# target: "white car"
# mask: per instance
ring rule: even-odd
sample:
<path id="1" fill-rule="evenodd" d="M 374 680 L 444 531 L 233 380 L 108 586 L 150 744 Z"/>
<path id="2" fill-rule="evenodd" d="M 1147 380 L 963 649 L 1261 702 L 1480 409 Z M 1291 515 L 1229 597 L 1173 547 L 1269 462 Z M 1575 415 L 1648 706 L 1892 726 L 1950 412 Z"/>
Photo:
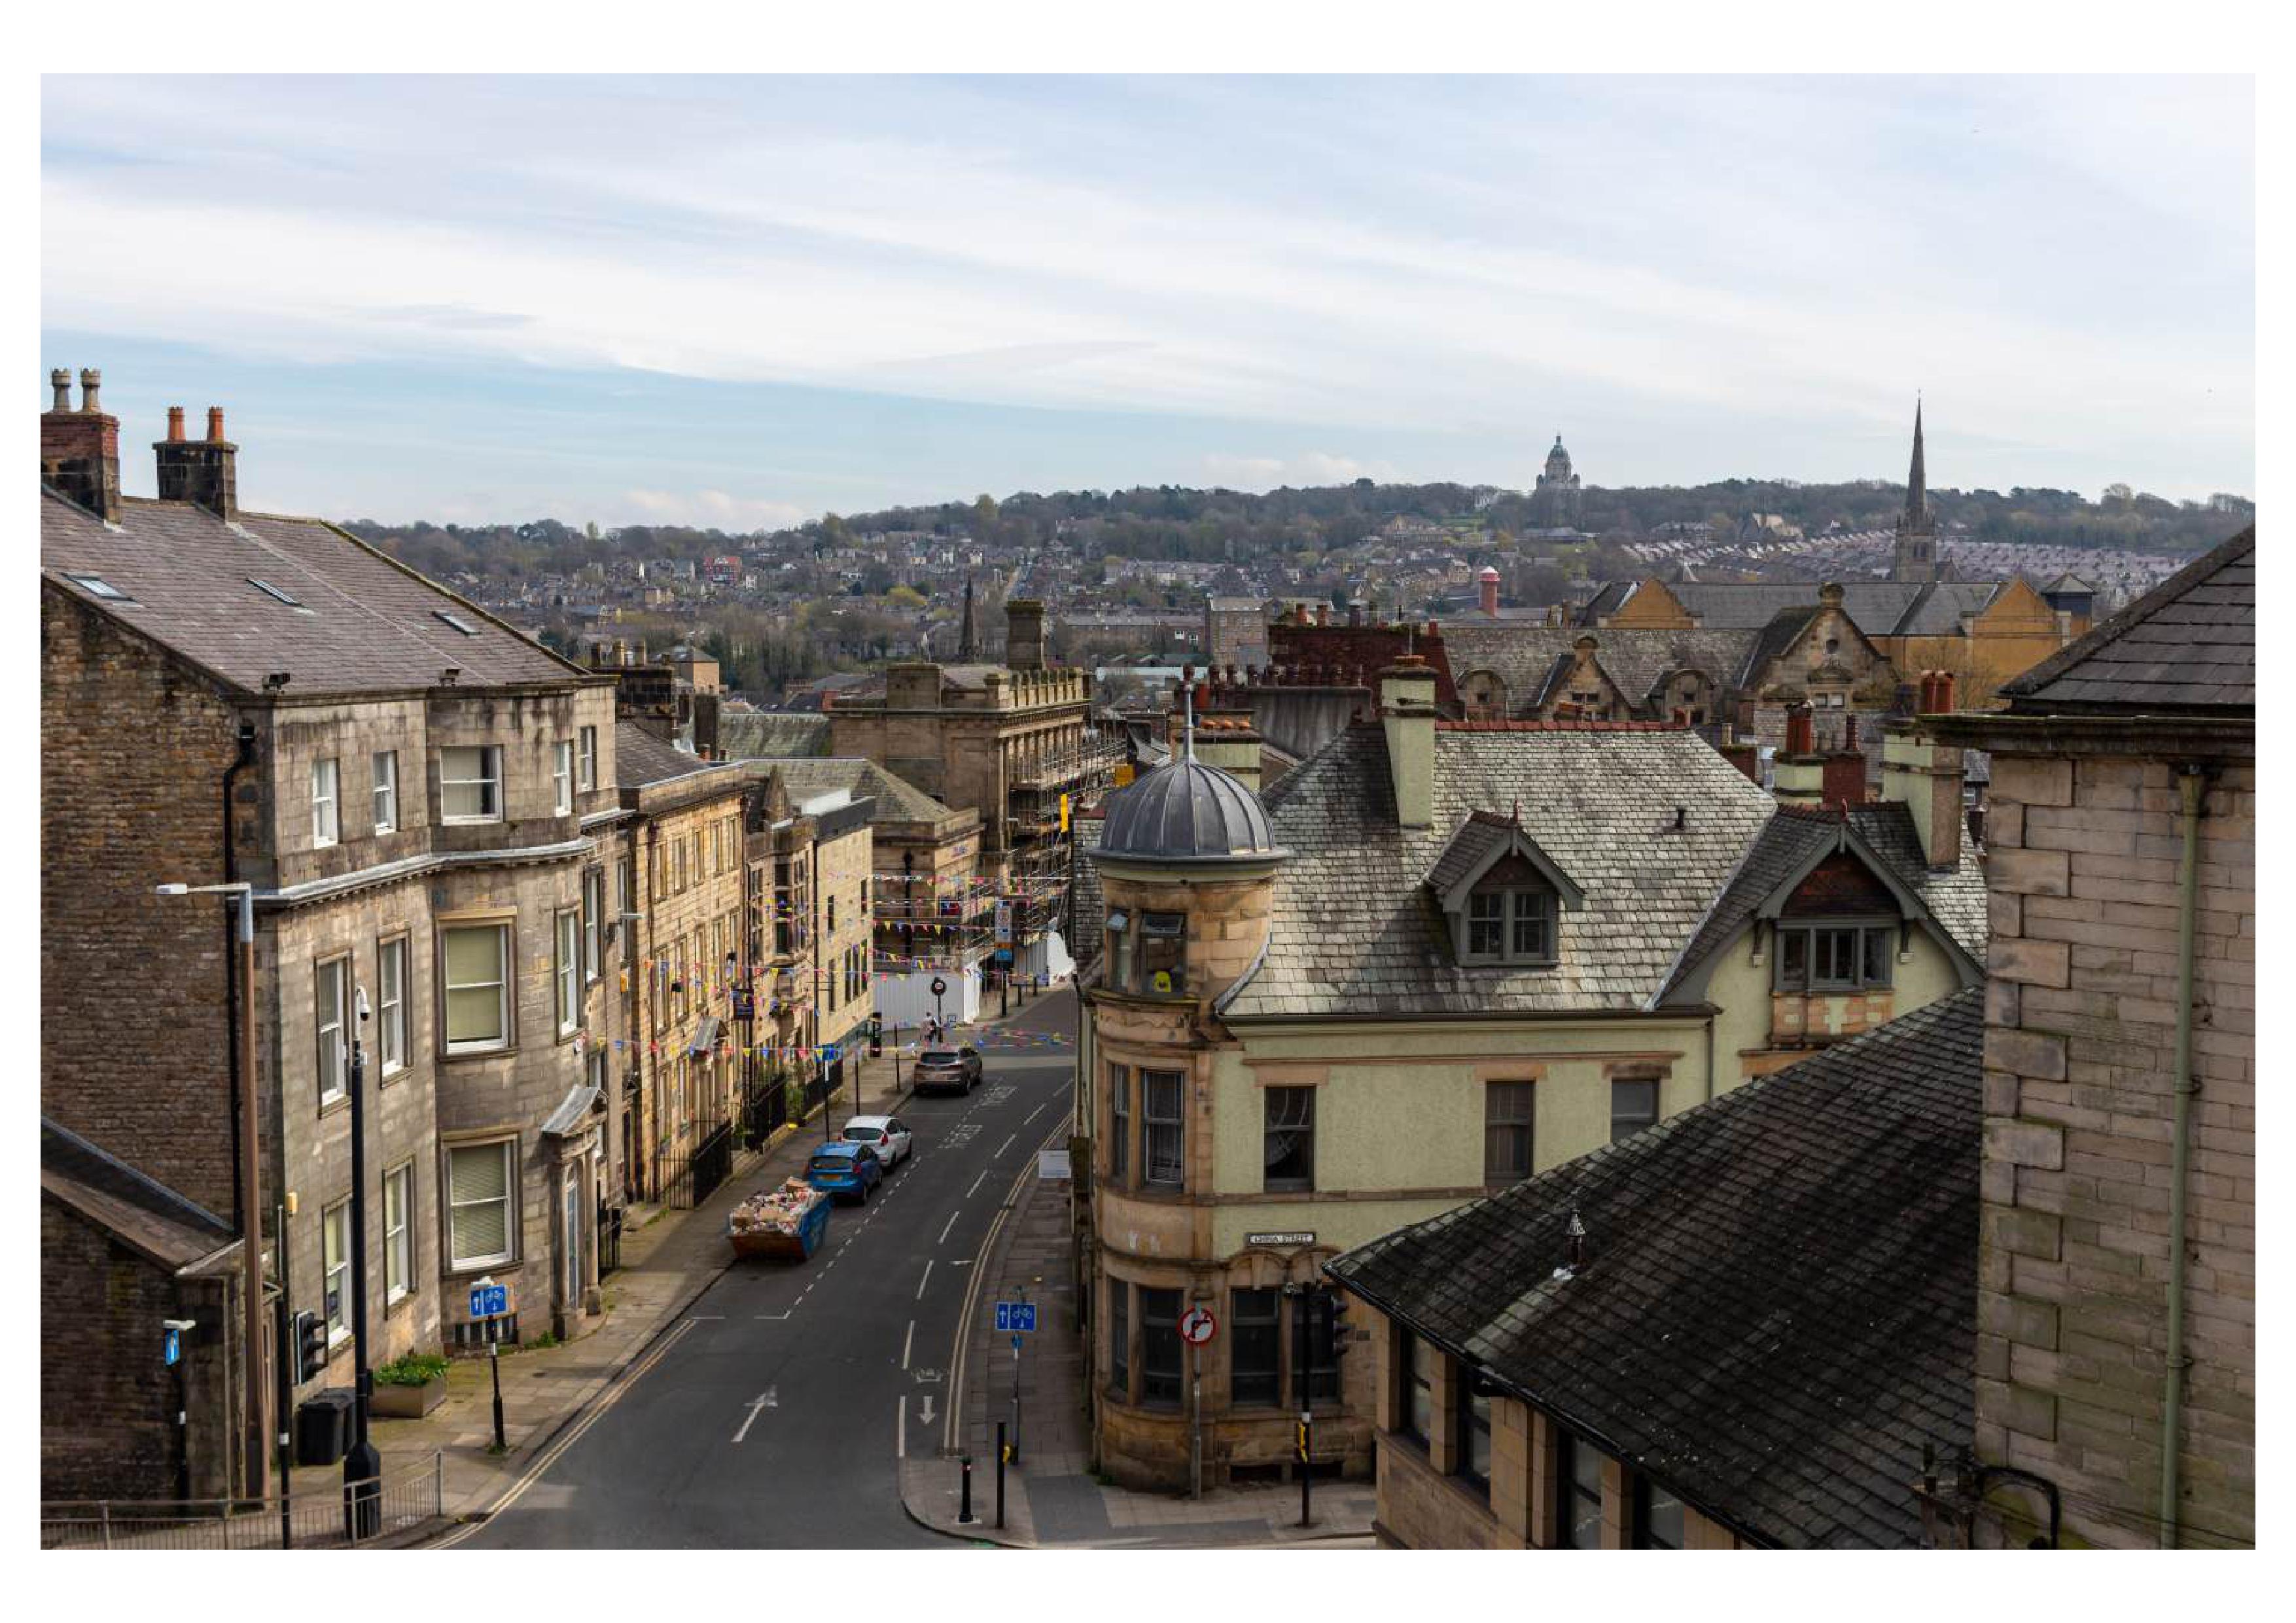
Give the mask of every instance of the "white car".
<path id="1" fill-rule="evenodd" d="M 883 1162 L 889 1174 L 912 1153 L 913 1139 L 911 1129 L 896 1117 L 879 1115 L 853 1116 L 847 1123 L 840 1135 L 843 1139 L 870 1145 Z"/>

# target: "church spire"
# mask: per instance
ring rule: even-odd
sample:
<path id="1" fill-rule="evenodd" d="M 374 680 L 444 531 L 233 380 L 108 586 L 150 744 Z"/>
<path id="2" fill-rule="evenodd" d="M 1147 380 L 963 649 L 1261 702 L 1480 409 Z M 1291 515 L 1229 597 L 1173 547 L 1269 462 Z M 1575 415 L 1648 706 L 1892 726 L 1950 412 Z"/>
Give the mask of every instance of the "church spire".
<path id="1" fill-rule="evenodd" d="M 1927 504 L 1924 449 L 1921 405 L 1918 398 L 1906 508 L 1897 525 L 1890 578 L 1894 582 L 1927 583 L 1939 579 L 1934 521 Z"/>
<path id="2" fill-rule="evenodd" d="M 965 584 L 960 634 L 956 657 L 960 662 L 972 662 L 977 657 L 973 610 L 973 583 L 969 573 Z"/>
<path id="3" fill-rule="evenodd" d="M 1924 528 L 1927 516 L 1925 468 L 1921 404 L 1918 398 L 1908 483 L 1908 493 L 1906 514 L 1908 529 Z"/>

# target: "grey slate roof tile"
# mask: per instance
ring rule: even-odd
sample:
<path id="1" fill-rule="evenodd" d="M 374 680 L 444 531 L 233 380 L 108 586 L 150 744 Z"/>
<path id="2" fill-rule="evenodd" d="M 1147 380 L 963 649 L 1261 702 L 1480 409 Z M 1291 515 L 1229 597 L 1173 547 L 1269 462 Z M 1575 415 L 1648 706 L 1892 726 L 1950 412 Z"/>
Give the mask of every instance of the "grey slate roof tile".
<path id="1" fill-rule="evenodd" d="M 1924 1444 L 1964 1445 L 1972 1435 L 1983 993 L 1972 988 L 1502 1193 L 1369 1242 L 1326 1265 L 1332 1276 L 1580 1432 L 1759 1540 L 1784 1545 L 1902 1546 L 1918 1542 L 1921 1519 L 1909 1488 Z M 1588 1229 L 1587 1261 L 1570 1278 L 1555 1279 L 1573 1209 Z"/>
<path id="2" fill-rule="evenodd" d="M 229 523 L 189 503 L 127 498 L 117 526 L 44 488 L 41 509 L 42 578 L 244 690 L 259 692 L 267 675 L 284 670 L 295 694 L 417 688 L 438 684 L 447 667 L 458 668 L 460 685 L 571 682 L 586 674 L 483 611 L 322 521 L 248 513 Z M 133 601 L 109 601 L 69 578 L 98 576 Z M 249 583 L 263 579 L 298 601 L 287 603 Z M 472 628 L 468 635 L 439 617 L 444 612 Z"/>
<path id="3" fill-rule="evenodd" d="M 2183 709 L 2254 712 L 2255 532 L 2251 525 L 1999 691 L 2019 713 L 2082 712 L 2141 713 Z"/>

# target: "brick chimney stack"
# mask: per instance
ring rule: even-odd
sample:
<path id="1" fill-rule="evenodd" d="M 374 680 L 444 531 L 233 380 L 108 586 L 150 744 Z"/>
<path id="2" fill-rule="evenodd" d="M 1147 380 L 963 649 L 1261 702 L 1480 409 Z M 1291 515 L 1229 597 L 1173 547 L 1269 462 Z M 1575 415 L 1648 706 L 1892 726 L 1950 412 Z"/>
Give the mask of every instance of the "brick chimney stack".
<path id="1" fill-rule="evenodd" d="M 108 522 L 118 522 L 121 509 L 119 469 L 119 421 L 99 408 L 100 371 L 84 368 L 78 375 L 83 396 L 79 408 L 72 410 L 70 401 L 70 373 L 59 367 L 50 373 L 54 404 L 41 418 L 41 476 L 44 482 Z"/>
<path id="2" fill-rule="evenodd" d="M 1816 750 L 1814 715 L 1808 702 L 1796 702 L 1786 709 L 1784 743 L 1774 758 L 1772 787 L 1775 797 L 1782 805 L 1816 807 L 1825 803 L 1825 757 Z"/>
<path id="3" fill-rule="evenodd" d="M 158 491 L 160 499 L 188 502 L 228 522 L 236 520 L 235 460 L 237 447 L 226 439 L 222 408 L 209 406 L 206 439 L 196 443 L 184 439 L 182 407 L 169 407 L 168 437 L 153 447 L 157 461 Z"/>
<path id="4" fill-rule="evenodd" d="M 1480 611 L 1485 617 L 1494 619 L 1498 617 L 1501 578 L 1496 568 L 1487 566 L 1480 573 L 1479 579 Z"/>
<path id="5" fill-rule="evenodd" d="M 1882 799 L 1906 804 L 1929 867 L 1948 869 L 1959 865 L 1964 824 L 1964 773 L 1961 749 L 1936 743 L 1918 717 L 1885 725 Z M 1951 672 L 1933 670 L 1920 674 L 1920 716 L 1944 714 L 1953 709 L 1955 680 Z"/>

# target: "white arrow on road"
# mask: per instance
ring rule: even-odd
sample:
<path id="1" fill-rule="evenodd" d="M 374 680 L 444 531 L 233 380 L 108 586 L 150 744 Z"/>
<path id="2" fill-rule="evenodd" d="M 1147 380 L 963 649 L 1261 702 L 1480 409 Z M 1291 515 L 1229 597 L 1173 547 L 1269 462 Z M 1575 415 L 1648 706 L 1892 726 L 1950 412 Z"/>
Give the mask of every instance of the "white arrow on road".
<path id="1" fill-rule="evenodd" d="M 769 1389 L 750 1403 L 746 1418 L 732 1439 L 736 1445 L 742 1441 L 762 1409 L 777 1407 L 777 1388 Z"/>
<path id="2" fill-rule="evenodd" d="M 931 1394 L 926 1394 L 922 1405 L 922 1422 L 929 1426 L 933 1419 L 933 1400 Z"/>

